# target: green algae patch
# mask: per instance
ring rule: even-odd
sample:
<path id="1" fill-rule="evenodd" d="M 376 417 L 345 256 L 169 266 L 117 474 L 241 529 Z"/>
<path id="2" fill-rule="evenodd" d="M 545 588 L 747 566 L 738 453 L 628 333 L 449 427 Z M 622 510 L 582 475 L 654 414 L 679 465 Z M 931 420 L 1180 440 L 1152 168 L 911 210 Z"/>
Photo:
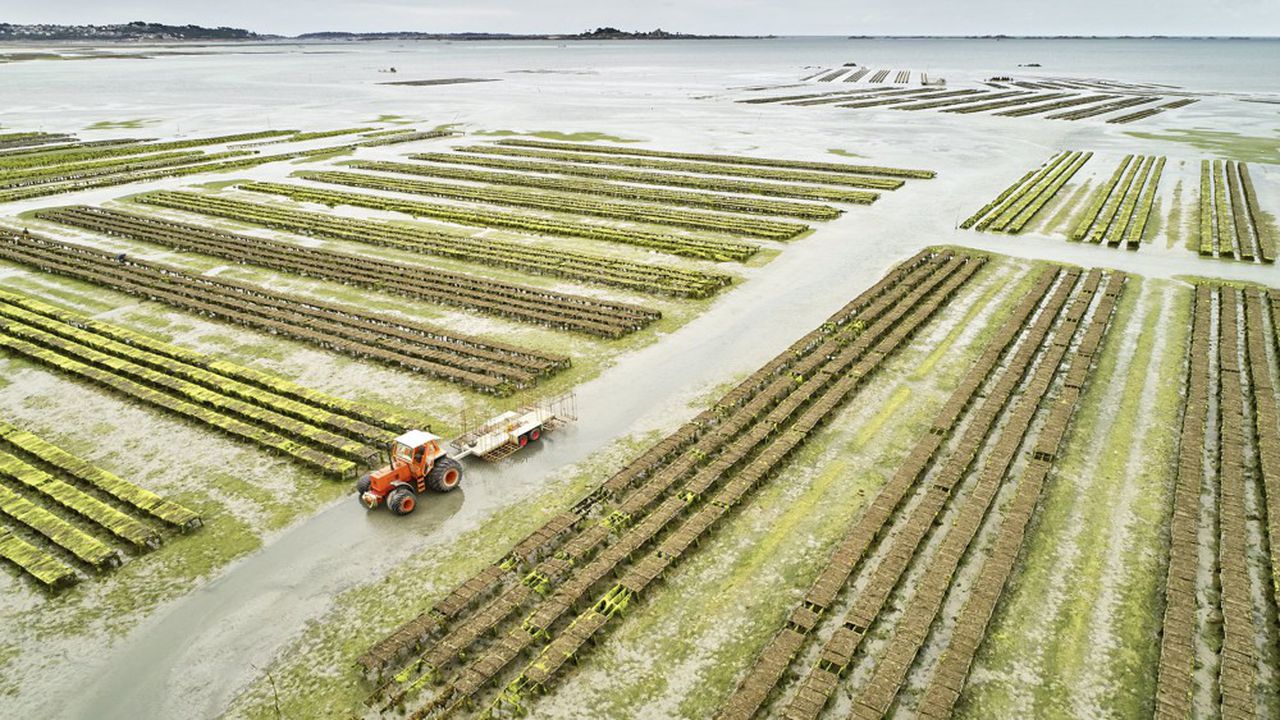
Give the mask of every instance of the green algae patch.
<path id="1" fill-rule="evenodd" d="M 403 115 L 393 114 L 380 114 L 378 117 L 366 122 L 377 124 L 377 123 L 396 124 L 410 124 L 418 121 Z"/>
<path id="2" fill-rule="evenodd" d="M 156 119 L 139 118 L 135 119 L 115 121 L 105 120 L 92 123 L 83 129 L 87 130 L 137 129 L 147 126 L 155 124 L 160 121 Z"/>
<path id="3" fill-rule="evenodd" d="M 766 265 L 781 254 L 782 251 L 777 249 L 763 247 L 751 257 L 741 264 L 746 267 L 751 268 L 757 268 Z"/>
<path id="4" fill-rule="evenodd" d="M 217 191 L 223 190 L 246 182 L 250 182 L 253 178 L 242 177 L 233 179 L 214 181 L 195 184 L 190 187 L 204 190 Z M 142 208 L 147 206 L 138 206 Z"/>
<path id="5" fill-rule="evenodd" d="M 861 449 L 874 440 L 881 436 L 884 427 L 893 417 L 912 394 L 910 386 L 899 386 L 894 391 L 877 412 L 857 433 L 850 445 L 853 450 Z"/>
<path id="6" fill-rule="evenodd" d="M 1248 136 L 1233 132 L 1197 128 L 1199 129 L 1175 129 L 1164 132 L 1127 131 L 1127 135 L 1146 140 L 1155 140 L 1184 143 L 1218 156 L 1241 161 L 1280 164 L 1280 132 L 1273 136 Z"/>
<path id="7" fill-rule="evenodd" d="M 520 131 L 502 129 L 476 131 L 472 134 L 483 136 L 503 137 L 514 136 L 529 136 L 549 140 L 571 142 L 602 142 L 629 143 L 644 142 L 640 139 L 622 137 L 597 131 L 582 131 L 569 133 L 558 131 L 543 130 L 539 131 Z"/>
<path id="8" fill-rule="evenodd" d="M 1160 234 L 1164 227 L 1165 217 L 1163 210 L 1163 197 L 1157 197 L 1150 211 L 1150 219 L 1142 235 L 1141 242 L 1144 244 L 1152 243 Z"/>
<path id="9" fill-rule="evenodd" d="M 21 654 L 21 647 L 11 644 L 0 644 L 0 696 L 17 696 L 21 686 L 14 680 L 16 674 L 9 671 L 10 666 Z"/>
<path id="10" fill-rule="evenodd" d="M 1062 228 L 1071 215 L 1072 211 L 1080 206 L 1088 195 L 1092 185 L 1092 180 L 1086 180 L 1070 193 L 1058 192 L 1050 203 L 1037 214 L 1044 218 L 1038 230 L 1045 234 L 1053 234 Z"/>
<path id="11" fill-rule="evenodd" d="M 949 352 L 956 342 L 978 315 L 995 297 L 1001 291 L 1005 289 L 1001 283 L 991 283 L 975 303 L 969 308 L 961 319 L 938 345 L 934 348 L 911 376 L 911 380 L 921 380 L 931 373 L 938 362 Z M 1022 294 L 1016 291 L 1010 295 L 1018 296 Z"/>
<path id="12" fill-rule="evenodd" d="M 1183 221 L 1183 182 L 1180 178 L 1174 189 L 1170 208 L 1167 219 L 1166 248 L 1171 249 L 1183 243 L 1184 234 Z M 1198 250 L 1198 242 L 1196 248 L 1187 248 Z"/>

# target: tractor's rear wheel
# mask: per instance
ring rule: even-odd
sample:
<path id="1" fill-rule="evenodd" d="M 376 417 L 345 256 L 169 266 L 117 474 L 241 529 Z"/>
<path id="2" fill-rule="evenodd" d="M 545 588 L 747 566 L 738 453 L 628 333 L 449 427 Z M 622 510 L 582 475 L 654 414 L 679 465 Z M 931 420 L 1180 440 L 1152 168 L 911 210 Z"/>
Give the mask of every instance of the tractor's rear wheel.
<path id="1" fill-rule="evenodd" d="M 427 485 L 433 490 L 439 492 L 451 492 L 459 486 L 462 480 L 463 473 L 461 464 L 455 459 L 447 456 L 443 456 L 438 459 L 426 478 Z"/>
<path id="2" fill-rule="evenodd" d="M 416 506 L 416 497 L 413 491 L 406 487 L 399 487 L 394 490 L 388 495 L 387 502 L 388 509 L 395 515 L 402 516 L 412 513 Z"/>

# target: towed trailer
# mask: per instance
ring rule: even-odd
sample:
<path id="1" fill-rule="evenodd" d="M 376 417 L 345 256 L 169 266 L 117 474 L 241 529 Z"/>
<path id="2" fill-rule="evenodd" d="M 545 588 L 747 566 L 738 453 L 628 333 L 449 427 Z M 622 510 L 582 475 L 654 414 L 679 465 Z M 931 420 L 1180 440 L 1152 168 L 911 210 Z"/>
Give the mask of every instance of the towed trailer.
<path id="1" fill-rule="evenodd" d="M 454 457 L 459 459 L 474 456 L 492 462 L 503 460 L 532 443 L 538 442 L 544 435 L 577 419 L 576 395 L 571 391 L 557 396 L 501 414 L 472 429 L 468 430 L 451 442 Z"/>
<path id="2" fill-rule="evenodd" d="M 577 419 L 575 393 L 570 392 L 498 415 L 450 442 L 453 452 L 446 452 L 443 438 L 423 430 L 409 430 L 392 441 L 388 449 L 388 464 L 361 477 L 356 484 L 356 495 L 361 504 L 371 510 L 383 504 L 395 515 L 407 515 L 417 507 L 418 495 L 431 491 L 445 493 L 455 490 L 463 479 L 462 459 L 473 456 L 492 462 L 500 461 L 532 443 L 536 443 L 547 433 Z"/>

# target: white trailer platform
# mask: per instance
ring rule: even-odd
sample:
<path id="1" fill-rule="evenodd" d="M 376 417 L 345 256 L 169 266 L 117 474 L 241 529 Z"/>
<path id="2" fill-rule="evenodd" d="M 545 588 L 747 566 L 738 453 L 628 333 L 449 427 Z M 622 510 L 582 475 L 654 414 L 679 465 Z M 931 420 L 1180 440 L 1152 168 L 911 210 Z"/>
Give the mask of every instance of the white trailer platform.
<path id="1" fill-rule="evenodd" d="M 543 401 L 498 415 L 476 428 L 467 430 L 464 434 L 451 442 L 454 458 L 476 456 L 488 461 L 495 462 L 506 458 L 533 442 L 537 442 L 543 435 L 577 419 L 576 396 L 572 391 Z"/>

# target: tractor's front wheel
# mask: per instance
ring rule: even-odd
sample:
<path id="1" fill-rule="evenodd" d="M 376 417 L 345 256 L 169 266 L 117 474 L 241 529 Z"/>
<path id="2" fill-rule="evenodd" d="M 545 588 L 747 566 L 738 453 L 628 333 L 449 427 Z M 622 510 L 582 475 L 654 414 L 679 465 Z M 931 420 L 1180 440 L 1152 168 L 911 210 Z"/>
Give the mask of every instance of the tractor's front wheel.
<path id="1" fill-rule="evenodd" d="M 451 492 L 460 485 L 463 473 L 461 464 L 455 459 L 447 456 L 443 456 L 438 459 L 426 478 L 427 485 L 433 490 L 439 492 Z"/>
<path id="2" fill-rule="evenodd" d="M 399 487 L 394 490 L 388 495 L 387 502 L 388 509 L 395 515 L 402 516 L 412 513 L 416 507 L 416 497 L 413 491 L 406 487 Z"/>
<path id="3" fill-rule="evenodd" d="M 372 509 L 376 507 L 376 503 L 368 494 L 371 487 L 371 478 L 369 474 L 365 474 L 356 481 L 355 487 L 357 499 L 361 506 L 367 509 Z"/>

